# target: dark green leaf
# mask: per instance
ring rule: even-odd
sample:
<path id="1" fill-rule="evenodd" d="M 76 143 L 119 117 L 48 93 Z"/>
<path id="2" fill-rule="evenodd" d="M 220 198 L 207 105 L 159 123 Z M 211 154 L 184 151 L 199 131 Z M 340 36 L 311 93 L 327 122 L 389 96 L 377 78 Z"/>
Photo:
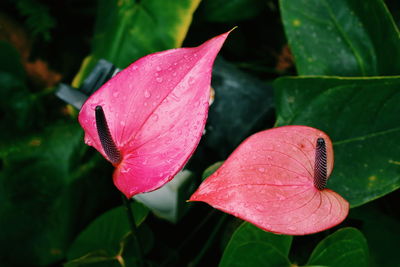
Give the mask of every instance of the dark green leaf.
<path id="1" fill-rule="evenodd" d="M 278 118 L 277 125 L 308 125 L 325 131 L 332 138 L 335 154 L 335 166 L 332 174 L 328 182 L 328 187 L 336 191 L 349 201 L 352 207 L 357 206 L 389 193 L 400 187 L 400 150 L 396 147 L 400 136 L 400 108 L 398 104 L 400 100 L 400 77 L 384 78 L 330 78 L 322 77 L 308 78 L 280 78 L 276 83 L 277 109 Z"/>
<path id="2" fill-rule="evenodd" d="M 115 260 L 123 254 L 126 249 L 127 243 L 130 238 L 130 228 L 125 208 L 122 205 L 109 211 L 100 216 L 85 229 L 77 238 L 71 246 L 66 257 L 73 262 L 82 264 L 97 260 L 101 262 Z M 144 221 L 149 211 L 145 206 L 137 202 L 133 202 L 132 208 L 136 224 L 138 227 Z M 143 245 L 150 240 L 143 240 Z"/>
<path id="3" fill-rule="evenodd" d="M 320 265 L 334 267 L 362 267 L 369 266 L 369 261 L 368 246 L 366 240 L 360 231 L 354 228 L 342 228 L 320 242 L 314 250 L 308 262 L 308 265 Z"/>
<path id="4" fill-rule="evenodd" d="M 205 170 L 204 171 L 202 175 L 202 180 L 204 180 L 215 172 L 223 163 L 223 161 L 219 161 L 221 162 L 217 162 L 210 166 Z"/>
<path id="5" fill-rule="evenodd" d="M 81 70 L 74 82 L 75 86 L 79 85 L 83 79 L 94 66 L 99 59 L 103 58 L 108 60 L 120 68 L 125 68 L 131 63 L 143 56 L 152 53 L 168 49 L 180 47 L 192 20 L 192 16 L 199 3 L 199 0 L 174 0 L 170 1 L 148 0 L 139 1 L 133 0 L 120 1 L 116 0 L 100 0 L 98 6 L 98 10 L 95 31 L 92 46 L 92 53 L 89 58 L 85 61 Z"/>
<path id="6" fill-rule="evenodd" d="M 269 266 L 273 267 L 278 266 L 291 266 L 290 262 L 288 258 L 288 255 L 292 240 L 292 236 L 278 235 L 266 232 L 249 223 L 245 222 L 236 230 L 227 246 L 225 250 L 219 266 L 223 267 L 226 266 Z"/>
<path id="7" fill-rule="evenodd" d="M 398 263 L 398 247 L 400 232 L 399 225 L 399 221 L 394 218 L 389 216 L 382 212 L 382 206 L 374 205 L 375 201 L 371 203 L 351 210 L 348 218 L 359 220 L 361 223 L 359 228 L 364 234 L 368 242 L 370 249 L 371 266 L 381 267 L 382 266 L 396 266 Z M 397 203 L 393 203 L 393 205 L 397 210 Z"/>
<path id="8" fill-rule="evenodd" d="M 0 224 L 0 247 L 1 251 L 0 262 L 4 263 L 8 262 L 22 266 L 43 265 L 53 263 L 63 258 L 66 249 L 74 237 L 75 233 L 88 223 L 96 214 L 111 206 L 109 188 L 112 188 L 111 173 L 104 167 L 99 168 L 98 172 L 94 172 L 99 157 L 89 157 L 90 161 L 81 161 L 87 148 L 83 143 L 83 132 L 75 121 L 72 124 L 64 123 L 59 123 L 47 128 L 43 132 L 2 145 L 1 152 L 2 167 L 0 175 Z"/>
<path id="9" fill-rule="evenodd" d="M 288 41 L 295 58 L 297 70 L 300 75 L 329 75 L 352 76 L 396 75 L 400 74 L 400 43 L 399 32 L 391 16 L 382 0 L 359 1 L 355 0 L 301 0 L 295 1 L 281 0 L 280 5 L 283 21 Z"/>
<path id="10" fill-rule="evenodd" d="M 0 64 L 0 73 L 4 72 L 8 73 L 12 75 L 17 79 L 21 81 L 21 82 L 25 80 L 25 71 L 22 65 L 22 63 L 18 51 L 12 46 L 8 42 L 0 41 L 0 62 L 4 64 Z"/>
<path id="11" fill-rule="evenodd" d="M 4 229 L 0 235 L 0 247 L 6 257 L 23 263 L 39 263 L 44 264 L 61 258 L 68 238 L 68 230 L 59 227 L 67 227 L 66 223 L 70 214 L 68 210 L 57 210 L 61 207 L 60 196 L 65 193 L 65 187 L 73 181 L 73 177 L 68 175 L 69 169 L 69 160 L 81 143 L 82 137 L 82 131 L 76 127 L 67 125 L 49 128 L 41 135 L 37 135 L 14 144 L 9 144 L 9 147 L 1 147 L 1 157 L 4 165 L 0 177 L 0 218 L 0 228 Z"/>
<path id="12" fill-rule="evenodd" d="M 266 122 L 272 116 L 273 102 L 273 88 L 256 78 L 239 70 L 232 65 L 218 57 L 213 70 L 212 85 L 215 91 L 215 101 L 210 107 L 206 130 L 207 131 L 203 141 L 208 148 L 213 149 L 217 149 L 216 153 L 220 156 L 219 160 L 224 159 L 247 137 L 256 130 L 267 128 Z"/>
<path id="13" fill-rule="evenodd" d="M 236 22 L 242 20 L 249 19 L 256 16 L 262 12 L 267 5 L 266 1 L 254 0 L 232 0 L 228 1 L 222 0 L 207 0 L 202 2 L 201 9 L 203 17 L 207 20 L 213 22 L 229 22 L 234 21 Z"/>

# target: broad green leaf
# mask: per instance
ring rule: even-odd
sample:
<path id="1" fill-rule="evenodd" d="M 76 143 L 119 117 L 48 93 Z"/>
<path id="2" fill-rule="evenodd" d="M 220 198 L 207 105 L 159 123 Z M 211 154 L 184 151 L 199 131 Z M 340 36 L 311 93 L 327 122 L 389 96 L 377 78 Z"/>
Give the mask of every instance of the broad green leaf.
<path id="1" fill-rule="evenodd" d="M 320 242 L 313 251 L 307 264 L 307 266 L 313 266 L 317 265 L 333 267 L 363 267 L 369 266 L 369 258 L 367 241 L 361 232 L 354 228 L 342 228 L 329 236 Z"/>
<path id="2" fill-rule="evenodd" d="M 273 88 L 250 74 L 242 72 L 231 64 L 218 57 L 213 68 L 212 85 L 215 91 L 215 99 L 213 103 L 210 107 L 208 119 L 206 127 L 206 134 L 202 143 L 210 149 L 214 149 L 220 160 L 226 159 L 231 152 L 246 138 L 254 132 L 266 128 L 266 123 L 273 115 Z"/>
<path id="3" fill-rule="evenodd" d="M 131 63 L 143 56 L 155 52 L 173 48 L 177 48 L 181 46 L 192 20 L 193 14 L 201 0 L 173 0 L 169 1 L 149 0 L 138 1 L 136 0 L 100 0 L 98 4 L 98 8 L 96 24 L 92 45 L 92 53 L 85 61 L 74 82 L 75 87 L 79 85 L 87 74 L 94 66 L 100 58 L 107 59 L 120 68 L 125 68 Z"/>
<path id="4" fill-rule="evenodd" d="M 400 74 L 400 41 L 399 32 L 390 14 L 382 0 L 359 1 L 355 0 L 280 0 L 280 6 L 283 22 L 288 40 L 295 59 L 297 70 L 300 75 L 324 75 L 361 76 L 396 75 Z"/>
<path id="5" fill-rule="evenodd" d="M 120 206 L 105 213 L 92 222 L 76 239 L 69 249 L 67 256 L 70 261 L 68 265 L 73 266 L 78 263 L 83 265 L 94 261 L 102 263 L 112 261 L 117 261 L 126 251 L 128 242 L 131 238 L 131 232 L 125 208 Z M 131 206 L 135 219 L 136 226 L 140 226 L 148 214 L 149 210 L 144 206 L 138 202 L 134 202 Z M 148 244 L 150 240 L 141 240 L 142 245 L 147 243 Z M 128 249 L 134 249 L 134 246 L 133 246 Z"/>
<path id="6" fill-rule="evenodd" d="M 398 104 L 400 100 L 400 77 L 384 78 L 354 78 L 301 77 L 297 78 L 285 78 L 275 81 L 277 105 L 277 125 L 306 125 L 320 129 L 327 133 L 333 141 L 335 156 L 334 170 L 328 181 L 328 187 L 339 193 L 354 207 L 375 199 L 395 190 L 400 187 L 400 151 L 397 147 L 397 143 L 400 137 L 400 108 Z"/>
<path id="7" fill-rule="evenodd" d="M 200 6 L 201 13 L 204 18 L 209 21 L 214 22 L 224 22 L 239 21 L 249 19 L 256 16 L 262 12 L 264 8 L 268 7 L 266 1 L 252 0 L 232 0 L 228 1 L 222 0 L 204 0 Z"/>
<path id="8" fill-rule="evenodd" d="M 358 227 L 364 234 L 368 242 L 370 250 L 370 256 L 371 266 L 379 267 L 382 266 L 394 266 L 398 265 L 398 246 L 400 234 L 399 221 L 383 212 L 384 207 L 375 202 L 350 210 L 349 219 L 358 220 L 360 226 Z M 396 208 L 398 203 L 391 203 L 393 208 Z"/>
<path id="9" fill-rule="evenodd" d="M 278 235 L 266 232 L 249 223 L 245 222 L 234 233 L 225 250 L 219 265 L 220 267 L 231 266 L 269 266 L 273 267 L 278 266 L 290 266 L 291 264 L 288 258 L 289 251 L 292 240 L 292 236 Z"/>

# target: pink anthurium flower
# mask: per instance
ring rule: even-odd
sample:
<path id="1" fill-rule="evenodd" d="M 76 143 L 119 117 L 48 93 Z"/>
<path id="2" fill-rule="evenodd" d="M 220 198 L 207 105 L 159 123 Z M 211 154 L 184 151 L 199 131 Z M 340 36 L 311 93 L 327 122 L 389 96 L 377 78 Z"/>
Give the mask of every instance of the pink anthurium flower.
<path id="1" fill-rule="evenodd" d="M 94 147 L 108 160 L 116 167 L 113 177 L 114 185 L 129 198 L 137 194 L 154 190 L 168 182 L 185 164 L 196 148 L 203 132 L 208 112 L 208 105 L 212 66 L 215 58 L 229 33 L 228 32 L 213 38 L 196 48 L 184 48 L 174 49 L 152 54 L 139 59 L 107 82 L 86 101 L 79 114 L 79 121 L 85 132 L 85 143 Z"/>
<path id="2" fill-rule="evenodd" d="M 302 235 L 314 233 L 333 227 L 343 221 L 348 214 L 349 203 L 334 191 L 325 188 L 327 180 L 333 169 L 333 150 L 331 141 L 327 135 L 320 130 L 304 126 L 285 126 L 256 133 L 247 139 L 237 148 L 217 171 L 204 181 L 197 191 L 191 196 L 190 201 L 203 201 L 216 208 L 250 222 L 267 231 L 281 234 L 294 235 Z"/>

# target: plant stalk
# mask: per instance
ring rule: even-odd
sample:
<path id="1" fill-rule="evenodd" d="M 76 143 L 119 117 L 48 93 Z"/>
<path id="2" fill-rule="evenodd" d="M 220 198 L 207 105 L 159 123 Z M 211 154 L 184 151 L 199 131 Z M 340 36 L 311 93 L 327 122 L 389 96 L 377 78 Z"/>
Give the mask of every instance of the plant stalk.
<path id="1" fill-rule="evenodd" d="M 126 210 L 129 223 L 132 234 L 133 241 L 136 247 L 138 256 L 138 266 L 140 267 L 144 266 L 143 253 L 142 248 L 140 244 L 138 236 L 138 232 L 134 218 L 133 212 L 130 203 L 131 203 L 131 199 L 126 198 L 126 196 L 122 194 L 123 204 L 124 202 L 125 210 Z"/>

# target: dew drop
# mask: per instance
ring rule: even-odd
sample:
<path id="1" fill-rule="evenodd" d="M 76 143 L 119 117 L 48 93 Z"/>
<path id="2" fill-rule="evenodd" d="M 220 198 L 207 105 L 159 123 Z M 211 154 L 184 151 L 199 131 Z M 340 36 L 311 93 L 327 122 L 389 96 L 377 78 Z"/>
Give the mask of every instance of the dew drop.
<path id="1" fill-rule="evenodd" d="M 157 114 L 153 114 L 151 117 L 153 121 L 157 121 L 158 119 L 158 115 Z"/>
<path id="2" fill-rule="evenodd" d="M 121 126 L 125 126 L 125 121 L 121 121 L 120 124 Z"/>
<path id="3" fill-rule="evenodd" d="M 177 74 L 178 73 L 174 72 L 173 71 L 172 76 L 176 77 L 174 76 L 177 76 Z"/>
<path id="4" fill-rule="evenodd" d="M 145 98 L 149 98 L 151 95 L 151 93 L 147 90 L 145 90 L 144 95 Z"/>
<path id="5" fill-rule="evenodd" d="M 143 105 L 146 106 L 149 104 L 146 102 L 145 101 Z"/>
<path id="6" fill-rule="evenodd" d="M 161 71 L 162 70 L 160 66 L 157 66 L 156 69 L 157 71 Z"/>
<path id="7" fill-rule="evenodd" d="M 127 173 L 132 169 L 130 168 L 129 168 L 123 167 L 121 170 L 122 173 Z"/>
<path id="8" fill-rule="evenodd" d="M 257 170 L 260 172 L 265 172 L 265 168 L 261 167 Z"/>
<path id="9" fill-rule="evenodd" d="M 192 77 L 190 77 L 188 83 L 190 84 L 188 85 L 193 85 L 195 83 L 195 79 Z"/>
<path id="10" fill-rule="evenodd" d="M 163 82 L 163 78 L 162 77 L 158 77 L 157 76 L 156 81 L 159 83 Z"/>
<path id="11" fill-rule="evenodd" d="M 119 92 L 117 91 L 115 92 L 113 92 L 113 97 L 117 98 L 119 96 Z"/>

